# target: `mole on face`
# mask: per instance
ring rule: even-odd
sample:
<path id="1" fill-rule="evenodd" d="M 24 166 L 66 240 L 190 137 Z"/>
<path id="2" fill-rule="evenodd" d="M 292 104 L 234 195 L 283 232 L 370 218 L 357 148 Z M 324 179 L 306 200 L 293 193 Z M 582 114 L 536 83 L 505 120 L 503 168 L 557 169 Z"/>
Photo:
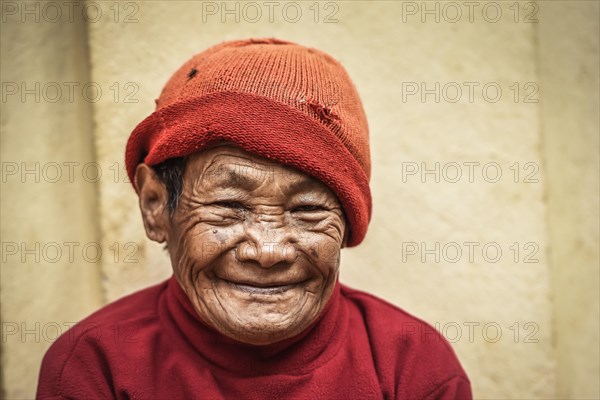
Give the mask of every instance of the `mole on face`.
<path id="1" fill-rule="evenodd" d="M 227 234 L 216 229 L 213 229 L 212 232 L 214 236 L 215 239 L 220 243 L 221 243 L 225 242 L 227 238 Z"/>

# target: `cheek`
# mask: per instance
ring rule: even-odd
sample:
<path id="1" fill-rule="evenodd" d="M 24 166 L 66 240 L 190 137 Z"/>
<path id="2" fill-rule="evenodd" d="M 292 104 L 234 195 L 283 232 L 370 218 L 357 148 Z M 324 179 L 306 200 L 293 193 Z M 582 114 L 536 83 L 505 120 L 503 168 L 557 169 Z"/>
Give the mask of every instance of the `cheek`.
<path id="1" fill-rule="evenodd" d="M 341 248 L 343 237 L 343 230 L 344 226 L 339 218 L 327 218 L 321 222 L 308 227 L 300 226 L 299 232 L 301 251 L 305 252 L 310 259 L 321 268 L 328 269 L 337 269 L 339 265 Z"/>
<path id="2" fill-rule="evenodd" d="M 223 267 L 216 261 L 220 258 L 227 262 L 234 261 L 234 252 L 236 248 L 242 246 L 251 241 L 247 224 L 241 221 L 227 226 L 216 226 L 211 224 L 189 220 L 187 225 L 183 223 L 178 235 L 175 236 L 175 243 L 178 250 L 172 260 L 175 270 L 183 280 L 193 282 L 201 273 L 210 279 L 213 275 L 213 268 Z M 310 223 L 295 221 L 287 221 L 291 229 L 288 243 L 285 244 L 286 252 L 294 252 L 303 258 L 319 273 L 324 281 L 329 281 L 336 276 L 339 268 L 342 236 L 341 224 L 336 218 L 326 219 L 319 223 Z M 264 240 L 271 241 L 271 237 Z"/>
<path id="3" fill-rule="evenodd" d="M 306 235 L 312 236 L 312 241 L 317 242 L 331 242 L 335 243 L 341 247 L 345 228 L 345 224 L 343 218 L 335 213 L 330 212 L 323 215 L 315 214 L 314 220 L 308 217 L 304 219 L 290 219 L 291 225 L 298 231 Z"/>
<path id="4" fill-rule="evenodd" d="M 312 265 L 318 269 L 325 279 L 327 279 L 336 274 L 339 268 L 340 260 L 340 252 L 341 248 L 340 241 L 327 235 L 319 233 L 304 232 L 300 237 L 301 239 L 297 244 L 297 251 L 301 252 L 309 261 Z"/>
<path id="5" fill-rule="evenodd" d="M 178 237 L 177 246 L 178 250 L 172 264 L 177 266 L 176 270 L 182 275 L 188 274 L 194 275 L 210 267 L 213 262 L 219 257 L 234 248 L 236 243 L 243 234 L 243 228 L 238 226 L 222 227 L 211 226 L 204 224 L 197 224 Z"/>

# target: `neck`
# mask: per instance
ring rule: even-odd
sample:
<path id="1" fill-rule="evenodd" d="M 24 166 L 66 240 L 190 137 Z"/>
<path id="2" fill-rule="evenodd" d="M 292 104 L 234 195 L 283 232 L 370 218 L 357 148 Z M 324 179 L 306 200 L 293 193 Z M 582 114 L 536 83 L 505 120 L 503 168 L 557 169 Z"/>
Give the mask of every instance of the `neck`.
<path id="1" fill-rule="evenodd" d="M 271 374 L 288 374 L 296 375 L 313 369 L 330 359 L 337 351 L 347 330 L 348 320 L 347 311 L 340 299 L 340 284 L 337 282 L 331 297 L 319 316 L 309 327 L 294 337 L 266 345 L 253 345 L 240 342 L 225 336 L 203 322 L 197 314 L 187 296 L 175 278 L 169 280 L 166 298 L 162 301 L 163 309 L 161 315 L 171 332 L 186 348 L 195 352 L 215 366 L 244 376 Z"/>

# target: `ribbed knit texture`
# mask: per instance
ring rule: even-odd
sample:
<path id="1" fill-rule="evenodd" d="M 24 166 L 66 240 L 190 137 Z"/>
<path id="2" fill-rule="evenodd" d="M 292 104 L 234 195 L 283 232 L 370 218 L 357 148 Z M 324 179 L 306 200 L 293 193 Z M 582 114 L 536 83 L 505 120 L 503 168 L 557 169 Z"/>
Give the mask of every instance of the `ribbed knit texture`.
<path id="1" fill-rule="evenodd" d="M 198 151 L 220 139 L 230 140 L 246 150 L 297 168 L 323 181 L 337 196 L 343 206 L 350 229 L 349 247 L 359 244 L 364 239 L 372 211 L 371 195 L 369 185 L 371 164 L 370 159 L 368 125 L 361 101 L 353 84 L 341 64 L 323 52 L 278 39 L 270 38 L 224 42 L 196 55 L 182 66 L 169 80 L 156 102 L 157 110 L 134 129 L 127 145 L 126 163 L 129 176 L 133 182 L 136 166 L 143 161 L 152 166 L 173 157 L 185 156 Z"/>

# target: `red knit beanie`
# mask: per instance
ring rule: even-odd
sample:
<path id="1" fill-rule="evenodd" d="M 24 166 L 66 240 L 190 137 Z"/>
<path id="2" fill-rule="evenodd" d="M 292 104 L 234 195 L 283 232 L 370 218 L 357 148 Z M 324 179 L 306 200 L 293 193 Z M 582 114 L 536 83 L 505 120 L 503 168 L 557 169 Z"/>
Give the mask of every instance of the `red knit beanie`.
<path id="1" fill-rule="evenodd" d="M 356 246 L 362 241 L 366 233 L 372 210 L 372 203 L 369 185 L 370 175 L 370 159 L 368 125 L 360 99 L 354 86 L 341 64 L 321 51 L 278 39 L 268 38 L 224 42 L 196 55 L 182 66 L 169 80 L 156 103 L 158 108 L 134 129 L 128 141 L 126 151 L 126 165 L 129 178 L 133 182 L 137 165 L 143 162 L 149 165 L 156 165 L 168 159 L 192 154 L 222 139 L 233 142 L 245 150 L 296 168 L 315 177 L 324 183 L 335 193 L 343 207 L 351 232 L 346 246 Z"/>

